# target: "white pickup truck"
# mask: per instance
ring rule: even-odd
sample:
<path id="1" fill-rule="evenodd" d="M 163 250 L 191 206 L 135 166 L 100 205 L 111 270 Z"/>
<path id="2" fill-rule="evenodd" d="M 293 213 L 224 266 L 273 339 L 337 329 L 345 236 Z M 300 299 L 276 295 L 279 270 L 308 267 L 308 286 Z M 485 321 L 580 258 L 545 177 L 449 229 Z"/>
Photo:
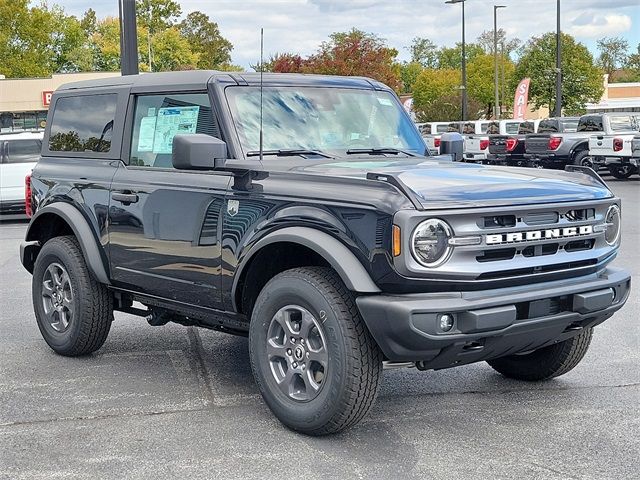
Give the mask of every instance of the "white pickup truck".
<path id="1" fill-rule="evenodd" d="M 520 124 L 524 122 L 520 120 L 500 120 L 498 121 L 486 121 L 478 125 L 474 134 L 465 136 L 464 151 L 464 160 L 470 162 L 483 162 L 487 160 L 489 152 L 490 135 L 518 135 Z"/>
<path id="2" fill-rule="evenodd" d="M 589 137 L 589 156 L 593 158 L 595 164 L 605 164 L 612 176 L 619 179 L 625 179 L 638 172 L 638 159 L 632 159 L 632 140 L 637 136 L 640 129 L 640 119 L 636 113 L 627 114 L 603 115 L 603 133 Z"/>

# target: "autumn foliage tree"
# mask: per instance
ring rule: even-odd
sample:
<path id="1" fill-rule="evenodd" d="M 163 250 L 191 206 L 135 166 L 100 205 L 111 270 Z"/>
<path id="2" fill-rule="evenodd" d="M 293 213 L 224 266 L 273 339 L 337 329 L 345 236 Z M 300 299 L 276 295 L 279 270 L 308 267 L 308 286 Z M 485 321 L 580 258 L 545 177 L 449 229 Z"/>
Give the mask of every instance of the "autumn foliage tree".
<path id="1" fill-rule="evenodd" d="M 294 54 L 286 53 L 278 55 L 265 64 L 265 70 L 277 72 L 297 72 L 333 75 L 362 76 L 370 77 L 384 83 L 397 90 L 400 90 L 400 65 L 395 61 L 399 51 L 392 48 L 387 47 L 385 41 L 373 34 L 364 32 L 355 28 L 347 32 L 339 32 L 331 34 L 328 41 L 323 42 L 316 53 L 306 58 Z"/>

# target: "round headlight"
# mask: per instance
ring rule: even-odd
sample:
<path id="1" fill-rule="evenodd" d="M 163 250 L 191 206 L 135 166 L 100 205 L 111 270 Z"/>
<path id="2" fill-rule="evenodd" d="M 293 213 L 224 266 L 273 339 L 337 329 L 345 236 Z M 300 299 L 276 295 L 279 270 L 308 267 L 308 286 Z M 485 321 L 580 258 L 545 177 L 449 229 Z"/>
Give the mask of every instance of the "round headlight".
<path id="1" fill-rule="evenodd" d="M 452 231 L 447 223 L 438 219 L 429 219 L 418 224 L 413 233 L 411 241 L 411 248 L 414 258 L 422 265 L 426 267 L 437 267 L 447 260 L 451 250 L 449 240 L 452 236 Z"/>
<path id="2" fill-rule="evenodd" d="M 608 209 L 605 218 L 606 229 L 605 232 L 605 240 L 608 244 L 613 246 L 618 243 L 620 237 L 621 229 L 621 214 L 620 209 L 618 205 L 611 205 Z"/>

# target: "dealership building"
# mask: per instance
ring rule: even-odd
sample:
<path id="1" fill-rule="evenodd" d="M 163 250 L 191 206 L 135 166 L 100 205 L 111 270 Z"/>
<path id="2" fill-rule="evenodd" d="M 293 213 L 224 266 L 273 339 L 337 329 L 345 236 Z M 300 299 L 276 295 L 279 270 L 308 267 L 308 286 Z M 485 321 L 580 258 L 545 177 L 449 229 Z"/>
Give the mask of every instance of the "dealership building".
<path id="1" fill-rule="evenodd" d="M 0 76 L 0 132 L 4 132 L 16 130 L 27 130 L 44 128 L 52 92 L 65 83 L 86 80 L 106 78 L 120 75 L 120 72 L 88 72 L 86 73 L 55 74 L 47 78 L 13 78 L 7 79 Z"/>

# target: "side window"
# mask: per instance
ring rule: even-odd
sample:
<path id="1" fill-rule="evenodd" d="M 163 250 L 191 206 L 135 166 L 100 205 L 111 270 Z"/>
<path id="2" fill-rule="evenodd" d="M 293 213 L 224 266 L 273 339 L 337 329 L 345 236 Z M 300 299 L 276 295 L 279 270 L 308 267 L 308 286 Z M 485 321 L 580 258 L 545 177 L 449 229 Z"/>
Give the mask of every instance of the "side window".
<path id="1" fill-rule="evenodd" d="M 84 152 L 93 152 L 106 153 L 110 151 L 117 100 L 117 94 L 100 94 L 96 95 L 83 95 L 59 98 L 56 102 L 52 120 L 49 141 L 49 151 Z"/>
<path id="2" fill-rule="evenodd" d="M 23 140 L 11 140 L 7 141 L 7 150 L 6 163 L 22 163 L 37 162 L 41 151 L 42 141 L 38 139 L 25 139 Z"/>
<path id="3" fill-rule="evenodd" d="M 188 94 L 166 94 L 137 96 L 136 100 L 130 158 L 129 165 L 171 168 L 173 164 L 171 158 L 173 137 L 177 134 L 196 133 L 206 134 L 214 137 L 221 138 L 218 126 L 214 119 L 207 93 L 192 93 Z"/>

